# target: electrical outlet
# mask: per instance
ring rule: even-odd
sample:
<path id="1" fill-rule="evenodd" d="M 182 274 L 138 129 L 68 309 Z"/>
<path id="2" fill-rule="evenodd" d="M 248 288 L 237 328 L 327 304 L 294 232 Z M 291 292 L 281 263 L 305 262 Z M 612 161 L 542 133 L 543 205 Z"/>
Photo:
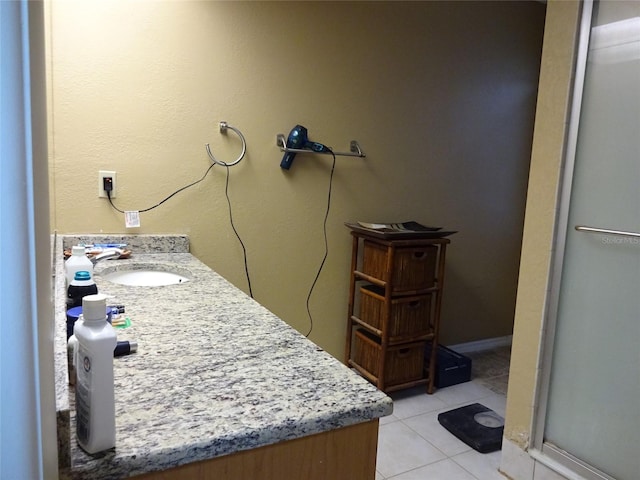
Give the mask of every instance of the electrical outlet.
<path id="1" fill-rule="evenodd" d="M 107 198 L 107 193 L 104 187 L 104 182 L 106 178 L 111 178 L 112 189 L 110 193 L 111 199 L 116 197 L 116 171 L 99 171 L 98 180 L 98 197 L 103 198 Z"/>

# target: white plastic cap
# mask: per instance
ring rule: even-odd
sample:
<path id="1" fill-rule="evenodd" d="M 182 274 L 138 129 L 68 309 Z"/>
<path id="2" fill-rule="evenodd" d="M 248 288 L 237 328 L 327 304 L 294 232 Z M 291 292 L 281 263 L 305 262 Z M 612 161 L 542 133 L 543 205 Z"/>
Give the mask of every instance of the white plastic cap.
<path id="1" fill-rule="evenodd" d="M 102 294 L 96 294 L 83 297 L 82 302 L 82 313 L 84 321 L 88 322 L 106 320 L 107 317 L 106 312 L 106 295 Z"/>
<path id="2" fill-rule="evenodd" d="M 84 255 L 86 254 L 85 247 L 81 246 L 73 246 L 72 249 L 72 255 Z"/>

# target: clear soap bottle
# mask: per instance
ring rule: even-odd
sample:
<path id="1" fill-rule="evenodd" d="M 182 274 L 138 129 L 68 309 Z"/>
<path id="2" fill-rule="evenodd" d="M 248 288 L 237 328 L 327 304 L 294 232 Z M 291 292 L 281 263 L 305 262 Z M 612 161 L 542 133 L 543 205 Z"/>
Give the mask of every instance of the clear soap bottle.
<path id="1" fill-rule="evenodd" d="M 117 341 L 115 330 L 107 321 L 106 310 L 106 295 L 96 294 L 83 297 L 82 322 L 78 321 L 73 329 L 77 341 L 75 357 L 76 361 L 76 435 L 78 443 L 82 449 L 91 454 L 115 447 L 115 407 L 113 361 L 113 354 Z"/>

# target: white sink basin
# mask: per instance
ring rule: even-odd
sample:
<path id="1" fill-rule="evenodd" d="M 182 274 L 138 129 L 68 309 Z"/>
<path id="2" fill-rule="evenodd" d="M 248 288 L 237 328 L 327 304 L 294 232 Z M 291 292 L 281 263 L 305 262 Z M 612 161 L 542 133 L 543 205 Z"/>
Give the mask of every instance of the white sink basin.
<path id="1" fill-rule="evenodd" d="M 179 284 L 188 282 L 189 278 L 182 274 L 174 272 L 161 270 L 152 267 L 150 268 L 138 268 L 112 271 L 108 273 L 105 272 L 101 274 L 101 277 L 110 282 L 130 286 L 162 286 Z"/>

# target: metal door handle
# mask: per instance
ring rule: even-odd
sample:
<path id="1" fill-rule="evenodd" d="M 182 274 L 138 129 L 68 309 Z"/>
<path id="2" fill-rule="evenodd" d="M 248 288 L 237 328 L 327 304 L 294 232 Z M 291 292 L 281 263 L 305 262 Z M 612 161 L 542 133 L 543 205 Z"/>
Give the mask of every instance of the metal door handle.
<path id="1" fill-rule="evenodd" d="M 630 237 L 640 237 L 640 233 L 614 230 L 598 228 L 576 225 L 575 230 L 580 232 L 597 233 L 616 235 Z"/>

